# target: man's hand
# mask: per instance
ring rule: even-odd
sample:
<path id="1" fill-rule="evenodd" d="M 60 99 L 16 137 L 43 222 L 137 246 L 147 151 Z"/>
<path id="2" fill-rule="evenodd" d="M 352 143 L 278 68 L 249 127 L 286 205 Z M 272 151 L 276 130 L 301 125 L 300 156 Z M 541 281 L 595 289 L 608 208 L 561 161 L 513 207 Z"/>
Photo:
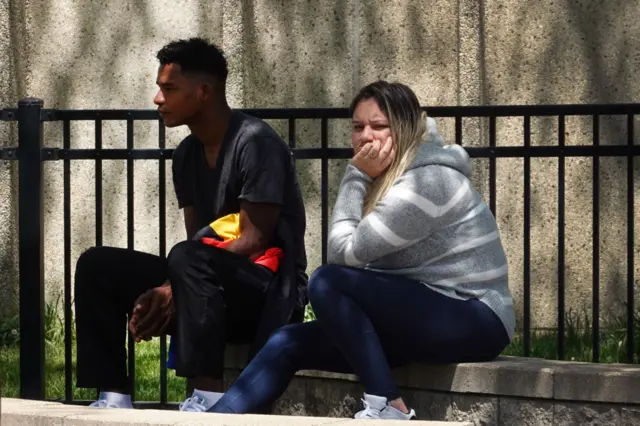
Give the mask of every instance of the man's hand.
<path id="1" fill-rule="evenodd" d="M 172 295 L 172 290 L 169 283 L 166 283 L 161 286 L 151 289 L 139 296 L 134 305 L 133 313 L 129 322 L 129 330 L 135 336 L 138 343 L 142 340 L 148 341 L 153 337 L 163 334 L 173 319 L 175 311 Z"/>
<path id="2" fill-rule="evenodd" d="M 396 151 L 390 136 L 383 144 L 379 139 L 365 144 L 357 151 L 352 160 L 353 165 L 372 178 L 375 178 L 382 174 L 391 164 L 395 157 Z"/>

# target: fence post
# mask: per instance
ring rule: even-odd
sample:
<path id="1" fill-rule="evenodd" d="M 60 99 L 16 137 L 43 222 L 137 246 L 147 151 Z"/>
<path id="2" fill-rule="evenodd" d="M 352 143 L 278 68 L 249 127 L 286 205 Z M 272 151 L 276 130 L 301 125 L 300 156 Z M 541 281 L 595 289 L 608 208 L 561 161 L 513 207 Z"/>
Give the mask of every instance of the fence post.
<path id="1" fill-rule="evenodd" d="M 43 124 L 41 118 L 43 100 L 27 97 L 18 102 L 18 128 L 19 144 L 18 149 L 19 171 L 19 301 L 20 323 L 20 397 L 27 399 L 45 399 L 45 338 L 44 315 L 44 245 L 43 164 L 41 157 L 41 151 L 43 147 Z"/>

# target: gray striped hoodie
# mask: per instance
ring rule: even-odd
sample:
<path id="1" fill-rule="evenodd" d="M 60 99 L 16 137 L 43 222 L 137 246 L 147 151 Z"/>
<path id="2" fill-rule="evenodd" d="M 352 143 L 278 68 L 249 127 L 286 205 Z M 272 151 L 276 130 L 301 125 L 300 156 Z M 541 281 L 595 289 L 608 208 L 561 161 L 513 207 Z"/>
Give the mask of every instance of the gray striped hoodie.
<path id="1" fill-rule="evenodd" d="M 465 299 L 476 298 L 490 307 L 501 320 L 511 340 L 516 324 L 512 299 L 508 285 L 508 265 L 494 216 L 470 181 L 471 169 L 468 153 L 458 145 L 445 145 L 437 134 L 434 121 L 429 120 L 429 138 L 419 148 L 415 160 L 393 185 L 387 194 L 369 215 L 363 218 L 363 200 L 371 178 L 349 163 L 342 181 L 332 215 L 328 240 L 328 263 L 360 267 L 377 271 L 402 275 L 421 282 L 434 290 L 452 298 Z"/>

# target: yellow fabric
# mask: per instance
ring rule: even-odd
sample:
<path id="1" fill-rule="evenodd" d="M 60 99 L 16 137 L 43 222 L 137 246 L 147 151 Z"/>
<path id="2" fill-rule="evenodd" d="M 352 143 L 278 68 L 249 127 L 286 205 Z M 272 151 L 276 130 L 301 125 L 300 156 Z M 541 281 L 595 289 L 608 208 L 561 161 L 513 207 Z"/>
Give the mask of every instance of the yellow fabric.
<path id="1" fill-rule="evenodd" d="M 241 233 L 240 230 L 239 213 L 233 213 L 218 219 L 210 224 L 210 226 L 215 233 L 224 241 L 236 239 L 240 236 Z"/>

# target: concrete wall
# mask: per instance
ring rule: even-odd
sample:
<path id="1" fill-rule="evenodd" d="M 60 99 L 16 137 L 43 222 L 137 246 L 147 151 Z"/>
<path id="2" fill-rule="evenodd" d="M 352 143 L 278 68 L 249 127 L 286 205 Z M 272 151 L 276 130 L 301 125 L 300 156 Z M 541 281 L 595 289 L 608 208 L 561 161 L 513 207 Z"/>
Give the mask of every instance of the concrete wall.
<path id="1" fill-rule="evenodd" d="M 357 88 L 380 77 L 410 83 L 424 105 L 456 105 L 631 102 L 640 100 L 640 82 L 633 78 L 640 65 L 640 24 L 635 18 L 640 12 L 640 2 L 629 0 L 613 2 L 543 0 L 536 2 L 518 1 L 446 0 L 393 2 L 353 0 L 336 1 L 216 0 L 89 2 L 78 0 L 0 0 L 0 107 L 12 107 L 21 96 L 43 97 L 47 108 L 152 108 L 156 68 L 155 52 L 172 38 L 205 35 L 225 48 L 230 62 L 229 96 L 233 107 L 261 107 L 346 106 Z M 538 327 L 555 325 L 557 273 L 557 159 L 533 159 L 532 163 L 531 268 L 533 324 Z M 567 305 L 575 310 L 591 307 L 591 159 L 568 159 L 566 167 L 566 267 Z M 601 300 L 607 309 L 620 309 L 626 293 L 625 161 L 614 159 L 601 160 Z M 512 290 L 522 313 L 522 190 L 522 159 L 498 160 L 497 216 L 509 255 Z M 15 167 L 2 163 L 0 180 L 1 314 L 12 310 L 16 267 Z M 72 167 L 72 260 L 94 243 L 94 170 L 92 162 L 75 162 Z M 62 164 L 47 163 L 46 272 L 48 291 L 59 289 L 62 281 Z M 135 163 L 135 245 L 140 250 L 157 252 L 157 162 Z M 104 244 L 126 245 L 125 162 L 113 161 L 103 164 Z M 310 270 L 320 264 L 319 162 L 306 160 L 299 169 L 307 205 Z M 522 144 L 522 119 L 499 119 L 498 145 Z M 566 129 L 567 144 L 591 143 L 591 120 L 569 118 Z M 182 220 L 168 185 L 167 228 L 169 245 L 184 237 Z M 554 144 L 556 124 L 553 119 L 532 119 L 532 144 Z M 470 146 L 487 145 L 487 122 L 464 120 L 464 143 Z M 615 144 L 627 141 L 622 120 L 604 118 L 601 128 L 602 143 Z M 299 123 L 297 128 L 298 147 L 319 146 L 319 122 Z M 104 123 L 103 144 L 107 147 L 125 147 L 125 123 Z M 157 127 L 151 123 L 139 123 L 135 127 L 136 147 L 157 147 Z M 93 123 L 73 123 L 72 147 L 92 147 Z M 347 122 L 331 122 L 330 145 L 346 147 L 349 142 Z M 487 161 L 475 162 L 475 181 L 485 195 L 488 191 Z M 334 197 L 345 162 L 331 162 L 330 191 Z M 47 146 L 61 146 L 61 125 L 47 124 Z M 0 142 L 5 146 L 16 145 L 14 129 L 0 122 Z M 168 130 L 168 146 L 175 146 L 186 131 Z M 449 140 L 453 137 L 453 122 L 440 119 L 439 126 Z M 273 124 L 286 137 L 286 125 Z M 640 264 L 636 261 L 636 283 Z"/>
<path id="2" fill-rule="evenodd" d="M 0 318 L 5 314 L 14 310 L 17 299 L 17 200 L 17 167 L 12 163 L 0 160 Z M 24 33 L 22 27 L 14 23 L 20 22 L 13 10 L 9 8 L 10 0 L 1 0 L 0 6 L 0 108 L 12 105 L 18 98 L 18 69 L 20 69 L 20 56 L 16 54 L 14 48 L 16 39 Z M 12 123 L 0 122 L 0 147 L 5 148 L 16 144 L 17 127 Z"/>

